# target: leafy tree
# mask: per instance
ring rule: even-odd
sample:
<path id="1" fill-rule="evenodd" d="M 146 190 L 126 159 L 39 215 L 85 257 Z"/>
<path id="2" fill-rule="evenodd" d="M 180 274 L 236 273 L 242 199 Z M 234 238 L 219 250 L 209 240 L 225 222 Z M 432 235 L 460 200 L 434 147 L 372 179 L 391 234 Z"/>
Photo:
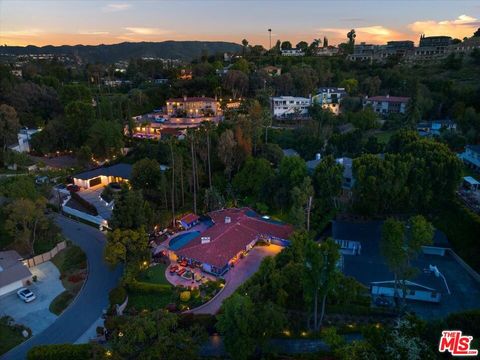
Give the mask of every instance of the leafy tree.
<path id="1" fill-rule="evenodd" d="M 290 41 L 283 41 L 280 46 L 281 50 L 287 50 L 292 49 L 292 45 Z"/>
<path id="2" fill-rule="evenodd" d="M 408 226 L 403 222 L 390 218 L 385 221 L 382 227 L 382 233 L 381 252 L 385 259 L 389 268 L 394 274 L 394 293 L 396 301 L 400 297 L 398 291 L 399 284 L 402 288 L 402 299 L 404 305 L 407 293 L 407 280 L 415 276 L 416 272 L 416 268 L 412 267 L 411 261 L 415 259 L 421 251 L 422 247 L 431 244 L 433 240 L 434 230 L 431 224 L 427 222 L 424 217 L 419 215 L 409 218 Z"/>
<path id="3" fill-rule="evenodd" d="M 0 182 L 0 194 L 8 198 L 15 199 L 24 199 L 35 200 L 40 196 L 35 185 L 33 178 L 28 176 L 17 176 L 5 179 Z"/>
<path id="4" fill-rule="evenodd" d="M 145 203 L 142 195 L 140 191 L 132 190 L 128 190 L 127 188 L 123 188 L 119 193 L 116 199 L 110 223 L 113 229 L 138 229 L 146 224 Z"/>
<path id="5" fill-rule="evenodd" d="M 290 212 L 291 223 L 302 229 L 310 230 L 310 215 L 311 211 L 314 192 L 313 187 L 311 183 L 311 178 L 307 176 L 299 186 L 295 186 L 291 191 L 292 205 Z"/>
<path id="6" fill-rule="evenodd" d="M 224 88 L 230 91 L 235 100 L 239 95 L 241 97 L 246 91 L 248 87 L 249 80 L 247 75 L 243 71 L 237 70 L 229 70 L 224 78 L 223 83 Z"/>
<path id="7" fill-rule="evenodd" d="M 421 114 L 419 106 L 419 88 L 418 81 L 415 82 L 413 93 L 407 105 L 405 115 L 406 123 L 409 128 L 414 128 L 421 119 Z"/>
<path id="8" fill-rule="evenodd" d="M 91 150 L 89 146 L 88 145 L 84 145 L 76 152 L 76 156 L 78 164 L 83 167 L 85 167 L 89 165 L 92 161 L 92 157 L 93 155 Z"/>
<path id="9" fill-rule="evenodd" d="M 277 144 L 270 143 L 266 144 L 262 144 L 259 148 L 258 155 L 258 157 L 263 158 L 270 162 L 275 167 L 277 167 L 280 163 L 284 155 L 282 150 L 280 146 Z"/>
<path id="10" fill-rule="evenodd" d="M 254 352 L 257 344 L 256 329 L 257 319 L 254 312 L 254 305 L 249 297 L 235 293 L 225 301 L 222 306 L 223 311 L 218 316 L 217 326 L 220 332 L 224 337 L 224 341 L 225 347 L 230 356 L 235 360 L 247 360 Z"/>
<path id="11" fill-rule="evenodd" d="M 296 48 L 302 50 L 304 52 L 306 52 L 309 46 L 307 42 L 305 41 L 299 41 L 301 42 L 297 43 Z"/>
<path id="12" fill-rule="evenodd" d="M 79 84 L 67 84 L 62 87 L 60 91 L 60 99 L 63 104 L 66 105 L 72 102 L 81 101 L 87 103 L 92 101 L 92 96 L 90 90 L 87 86 Z"/>
<path id="13" fill-rule="evenodd" d="M 20 124 L 18 119 L 17 114 L 14 108 L 3 103 L 0 107 L 0 132 L 1 136 L 0 139 L 3 153 L 6 153 L 7 147 L 17 139 L 17 134 L 20 128 Z"/>
<path id="14" fill-rule="evenodd" d="M 46 199 L 42 197 L 33 200 L 22 198 L 14 200 L 13 202 L 6 206 L 7 219 L 5 223 L 5 227 L 15 239 L 18 244 L 25 245 L 30 255 L 35 255 L 35 244 L 39 237 L 39 233 L 47 230 L 51 225 L 51 221 L 45 216 L 46 204 Z"/>
<path id="15" fill-rule="evenodd" d="M 119 354 L 122 359 L 156 359 L 175 360 L 184 358 L 193 359 L 197 359 L 200 346 L 207 338 L 205 333 L 199 326 L 181 327 L 178 319 L 178 315 L 162 310 L 158 310 L 151 312 L 143 312 L 134 316 L 121 317 L 118 322 L 116 328 L 112 329 L 112 349 L 114 354 Z"/>
<path id="16" fill-rule="evenodd" d="M 333 157 L 330 155 L 323 158 L 319 165 L 316 168 L 313 175 L 313 182 L 315 193 L 315 204 L 324 211 L 328 210 L 330 208 L 334 207 L 334 199 L 340 195 L 342 190 L 343 170 L 342 165 L 338 164 Z"/>
<path id="17" fill-rule="evenodd" d="M 272 181 L 274 177 L 273 169 L 266 159 L 249 157 L 246 161 L 241 170 L 237 173 L 233 179 L 233 188 L 242 196 L 248 196 L 252 197 L 257 201 L 264 201 L 269 192 Z"/>
<path id="18" fill-rule="evenodd" d="M 144 192 L 152 192 L 156 191 L 159 187 L 161 183 L 161 175 L 160 166 L 156 160 L 152 159 L 144 158 L 134 164 L 132 171 L 132 176 L 131 183 L 134 189 L 141 190 Z"/>
<path id="19" fill-rule="evenodd" d="M 105 120 L 97 120 L 90 129 L 87 143 L 96 157 L 104 159 L 116 156 L 124 145 L 121 126 L 119 124 Z"/>
<path id="20" fill-rule="evenodd" d="M 63 151 L 71 148 L 76 144 L 72 144 L 70 140 L 72 136 L 62 118 L 57 118 L 48 122 L 44 129 L 41 131 L 36 133 L 31 137 L 30 144 L 32 150 L 40 154 L 49 154 L 58 151 Z"/>
<path id="21" fill-rule="evenodd" d="M 141 263 L 149 258 L 150 255 L 148 249 L 148 237 L 143 227 L 135 230 L 129 229 L 117 229 L 107 234 L 107 243 L 104 252 L 104 256 L 107 263 L 113 266 L 122 263 L 126 265 L 126 277 L 131 280 L 135 278 L 135 275 L 139 272 Z"/>
<path id="22" fill-rule="evenodd" d="M 336 286 L 338 279 L 336 275 L 337 271 L 337 263 L 339 256 L 338 245 L 330 238 L 324 242 L 319 244 L 310 239 L 305 242 L 305 264 L 304 277 L 305 295 L 309 301 L 313 306 L 313 316 L 314 324 L 313 328 L 316 332 L 322 324 L 323 319 L 325 312 L 326 298 Z M 318 312 L 318 307 L 321 298 L 320 318 Z"/>
<path id="23" fill-rule="evenodd" d="M 350 95 L 354 95 L 357 93 L 358 89 L 358 80 L 354 78 L 351 78 L 347 79 L 343 79 L 339 86 L 345 88 L 346 92 Z"/>
<path id="24" fill-rule="evenodd" d="M 222 133 L 219 139 L 218 146 L 218 155 L 221 161 L 225 167 L 225 173 L 228 179 L 230 179 L 234 164 L 235 160 L 235 151 L 237 144 L 234 137 L 233 130 L 228 129 Z"/>
<path id="25" fill-rule="evenodd" d="M 66 115 L 65 123 L 67 127 L 72 142 L 74 147 L 79 147 L 85 143 L 88 137 L 89 130 L 91 126 L 94 122 L 95 117 L 92 105 L 81 101 L 74 101 L 65 106 L 65 117 Z"/>
<path id="26" fill-rule="evenodd" d="M 225 205 L 225 201 L 222 195 L 215 187 L 212 187 L 205 190 L 205 195 L 204 199 L 205 207 L 207 211 L 213 211 L 222 209 Z"/>

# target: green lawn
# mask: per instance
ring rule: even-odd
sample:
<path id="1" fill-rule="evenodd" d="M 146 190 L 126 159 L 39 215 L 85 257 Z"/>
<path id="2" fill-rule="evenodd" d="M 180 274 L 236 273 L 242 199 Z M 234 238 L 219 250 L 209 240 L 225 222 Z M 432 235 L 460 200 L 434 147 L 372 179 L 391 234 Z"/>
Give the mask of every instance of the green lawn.
<path id="1" fill-rule="evenodd" d="M 156 284 L 170 284 L 166 278 L 165 276 L 165 272 L 167 269 L 167 265 L 163 264 L 159 264 L 157 265 L 149 268 L 141 272 L 138 277 L 138 281 L 147 283 Z"/>
<path id="2" fill-rule="evenodd" d="M 7 351 L 21 343 L 25 340 L 21 333 L 22 329 L 19 327 L 14 327 L 7 324 L 5 318 L 0 318 L 0 355 L 4 354 Z"/>
<path id="3" fill-rule="evenodd" d="M 378 133 L 374 135 L 377 139 L 380 142 L 386 144 L 388 143 L 391 137 L 395 132 L 390 130 L 388 131 L 383 131 Z"/>
<path id="4" fill-rule="evenodd" d="M 134 308 L 138 310 L 148 309 L 149 310 L 157 310 L 165 307 L 170 303 L 174 302 L 172 298 L 172 293 L 161 294 L 149 293 L 133 293 L 129 292 L 128 297 L 128 308 Z"/>

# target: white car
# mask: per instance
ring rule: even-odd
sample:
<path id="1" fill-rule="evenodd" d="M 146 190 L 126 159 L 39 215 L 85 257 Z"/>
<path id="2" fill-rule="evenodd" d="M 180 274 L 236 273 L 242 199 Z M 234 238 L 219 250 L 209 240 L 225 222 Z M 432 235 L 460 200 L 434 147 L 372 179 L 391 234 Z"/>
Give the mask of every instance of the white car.
<path id="1" fill-rule="evenodd" d="M 26 303 L 28 303 L 36 299 L 36 297 L 29 289 L 25 288 L 21 288 L 21 289 L 17 291 L 17 293 L 18 297 Z"/>

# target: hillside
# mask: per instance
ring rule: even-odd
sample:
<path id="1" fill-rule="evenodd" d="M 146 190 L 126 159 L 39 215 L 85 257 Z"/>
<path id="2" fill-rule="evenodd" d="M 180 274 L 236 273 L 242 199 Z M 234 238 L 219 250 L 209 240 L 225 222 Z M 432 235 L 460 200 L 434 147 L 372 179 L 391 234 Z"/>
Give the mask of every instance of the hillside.
<path id="1" fill-rule="evenodd" d="M 163 42 L 127 42 L 109 45 L 77 45 L 71 46 L 67 45 L 59 46 L 54 46 L 50 45 L 41 47 L 33 46 L 0 46 L 0 53 L 10 55 L 41 54 L 47 53 L 54 54 L 77 55 L 85 61 L 92 62 L 104 62 L 109 63 L 130 58 L 149 57 L 158 57 L 174 59 L 189 60 L 200 56 L 204 50 L 209 54 L 238 51 L 241 49 L 241 45 L 229 42 L 191 41 L 165 41 Z"/>

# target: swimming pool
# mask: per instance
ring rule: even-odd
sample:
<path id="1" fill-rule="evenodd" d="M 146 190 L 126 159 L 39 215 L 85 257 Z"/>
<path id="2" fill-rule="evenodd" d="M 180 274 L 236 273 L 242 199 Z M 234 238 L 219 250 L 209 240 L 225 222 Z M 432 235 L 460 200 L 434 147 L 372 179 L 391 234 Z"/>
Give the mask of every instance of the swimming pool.
<path id="1" fill-rule="evenodd" d="M 180 249 L 190 242 L 193 239 L 197 237 L 201 233 L 198 231 L 191 231 L 193 232 L 184 233 L 177 236 L 171 239 L 169 243 L 169 248 L 172 250 L 176 251 Z"/>

